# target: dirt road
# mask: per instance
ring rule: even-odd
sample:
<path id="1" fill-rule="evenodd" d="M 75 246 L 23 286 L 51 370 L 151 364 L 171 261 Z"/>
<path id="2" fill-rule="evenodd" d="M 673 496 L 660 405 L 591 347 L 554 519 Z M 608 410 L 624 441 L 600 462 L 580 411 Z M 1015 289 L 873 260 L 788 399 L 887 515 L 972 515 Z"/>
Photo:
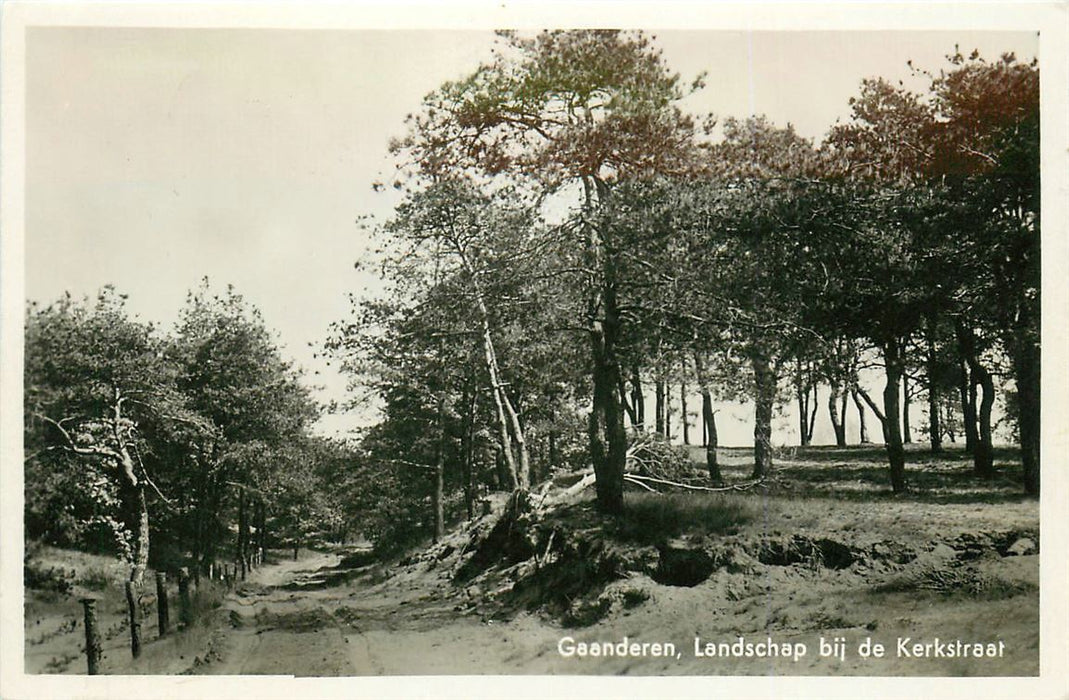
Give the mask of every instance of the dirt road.
<path id="1" fill-rule="evenodd" d="M 558 634 L 544 624 L 524 614 L 504 624 L 463 610 L 462 602 L 442 589 L 427 588 L 425 580 L 380 584 L 324 587 L 325 580 L 341 560 L 338 554 L 306 552 L 298 562 L 286 561 L 259 569 L 223 603 L 228 624 L 214 633 L 207 662 L 196 672 L 214 674 L 277 674 L 306 676 L 439 674 L 532 673 L 550 672 L 552 664 L 537 661 L 556 645 Z"/>

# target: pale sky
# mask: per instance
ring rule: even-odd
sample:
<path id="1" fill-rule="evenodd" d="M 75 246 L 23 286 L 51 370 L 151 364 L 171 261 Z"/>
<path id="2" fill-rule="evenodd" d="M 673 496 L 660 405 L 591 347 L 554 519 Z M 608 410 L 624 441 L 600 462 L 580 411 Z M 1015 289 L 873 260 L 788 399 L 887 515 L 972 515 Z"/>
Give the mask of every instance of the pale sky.
<path id="1" fill-rule="evenodd" d="M 261 310 L 268 325 L 277 332 L 284 354 L 306 370 L 310 381 L 324 386 L 320 399 L 343 398 L 346 380 L 324 365 L 307 344 L 323 341 L 330 323 L 348 316 L 347 294 L 374 282 L 352 270 L 366 243 L 355 219 L 369 214 L 384 220 L 398 200 L 394 192 L 375 193 L 370 185 L 393 172 L 386 143 L 403 132 L 404 115 L 419 109 L 420 98 L 446 80 L 462 77 L 487 56 L 494 37 L 489 32 L 87 28 L 29 28 L 26 41 L 26 298 L 46 303 L 66 292 L 91 295 L 109 282 L 128 295 L 130 308 L 143 319 L 169 325 L 181 310 L 186 292 L 206 276 L 219 286 L 229 283 Z M 957 42 L 965 54 L 977 47 L 988 59 L 1008 50 L 1029 61 L 1039 50 L 1034 33 L 958 32 L 669 32 L 655 33 L 669 65 L 687 81 L 707 69 L 707 88 L 686 102 L 691 111 L 738 117 L 764 113 L 777 124 L 792 123 L 802 135 L 819 140 L 836 118 L 848 115 L 848 102 L 864 77 L 911 80 L 906 61 L 937 71 Z M 742 406 L 725 409 L 720 428 L 724 444 L 751 443 L 750 411 Z M 323 432 L 342 432 L 354 419 L 338 416 L 321 422 Z M 790 441 L 793 419 L 782 417 L 777 442 Z M 827 441 L 831 427 L 822 409 L 816 442 Z"/>

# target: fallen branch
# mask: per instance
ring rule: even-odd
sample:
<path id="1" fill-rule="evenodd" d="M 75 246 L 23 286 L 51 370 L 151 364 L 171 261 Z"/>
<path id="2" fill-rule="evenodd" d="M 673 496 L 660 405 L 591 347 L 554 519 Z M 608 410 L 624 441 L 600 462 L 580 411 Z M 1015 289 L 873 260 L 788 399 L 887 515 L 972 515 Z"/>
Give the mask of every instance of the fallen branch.
<path id="1" fill-rule="evenodd" d="M 594 472 L 591 471 L 573 485 L 562 491 L 551 499 L 543 499 L 553 503 L 557 503 L 577 494 L 595 483 L 596 478 Z"/>
<path id="2" fill-rule="evenodd" d="M 641 481 L 632 478 L 628 475 L 625 474 L 624 481 L 641 487 L 645 489 L 650 492 L 659 493 L 659 491 Z"/>
<path id="3" fill-rule="evenodd" d="M 710 487 L 686 484 L 658 478 L 629 473 L 624 473 L 625 480 L 639 480 L 691 490 L 706 491 L 706 492 L 743 491 L 765 482 L 764 478 L 741 484 L 735 484 L 722 487 Z"/>

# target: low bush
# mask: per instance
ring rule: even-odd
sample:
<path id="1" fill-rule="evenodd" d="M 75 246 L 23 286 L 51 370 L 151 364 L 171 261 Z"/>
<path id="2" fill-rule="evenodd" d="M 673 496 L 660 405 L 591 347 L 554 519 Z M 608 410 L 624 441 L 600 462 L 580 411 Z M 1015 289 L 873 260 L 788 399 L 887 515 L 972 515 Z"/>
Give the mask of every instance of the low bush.
<path id="1" fill-rule="evenodd" d="M 27 561 L 24 565 L 24 584 L 27 588 L 42 591 L 49 591 L 64 594 L 70 593 L 73 589 L 73 584 L 75 573 L 74 569 L 69 570 L 61 567 L 44 567 L 36 563 Z"/>
<path id="2" fill-rule="evenodd" d="M 645 544 L 657 544 L 685 533 L 708 534 L 734 534 L 738 527 L 750 521 L 754 516 L 752 509 L 747 503 L 718 494 L 702 493 L 672 493 L 664 494 L 643 493 L 626 495 L 624 512 L 617 521 L 617 533 L 621 538 Z"/>

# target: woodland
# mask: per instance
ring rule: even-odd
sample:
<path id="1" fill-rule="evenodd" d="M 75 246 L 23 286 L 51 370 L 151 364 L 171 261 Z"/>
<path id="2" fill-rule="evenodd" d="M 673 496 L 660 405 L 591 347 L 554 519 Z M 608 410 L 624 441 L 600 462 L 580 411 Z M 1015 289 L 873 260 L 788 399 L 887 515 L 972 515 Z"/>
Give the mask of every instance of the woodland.
<path id="1" fill-rule="evenodd" d="M 585 31 L 500 32 L 496 49 L 478 69 L 427 94 L 388 146 L 398 170 L 386 183 L 404 195 L 392 218 L 353 231 L 372 242 L 357 267 L 381 277 L 381 289 L 353 290 L 350 314 L 334 323 L 322 351 L 350 378 L 355 404 L 372 395 L 378 420 L 349 439 L 322 437 L 314 427 L 322 407 L 257 311 L 236 289 L 204 281 L 190 292 L 174 328 L 161 329 L 130 314 L 122 291 L 107 286 L 94 298 L 28 304 L 26 314 L 24 411 L 27 557 L 43 545 L 119 557 L 137 588 L 150 570 L 186 570 L 203 578 L 228 561 L 245 577 L 267 550 L 365 541 L 382 560 L 447 540 L 451 529 L 494 513 L 504 523 L 542 517 L 548 490 L 592 491 L 591 516 L 656 531 L 665 521 L 635 516 L 668 491 L 710 497 L 708 509 L 731 512 L 731 498 L 788 489 L 799 474 L 780 472 L 787 441 L 773 432 L 776 410 L 793 405 L 798 449 L 811 449 L 817 415 L 833 425 L 836 449 L 860 443 L 873 470 L 874 498 L 893 503 L 923 495 L 947 455 L 965 487 L 999 484 L 1001 497 L 1029 501 L 1040 493 L 1040 319 L 1039 72 L 1036 62 L 952 51 L 942 66 L 912 66 L 915 89 L 876 77 L 861 82 L 844 118 L 817 143 L 765 118 L 691 114 L 683 107 L 706 77 L 676 75 L 647 32 Z M 752 406 L 753 443 L 743 452 L 718 444 L 717 405 L 731 401 Z M 850 489 L 823 494 L 850 502 Z M 999 427 L 1013 444 L 997 445 Z"/>

